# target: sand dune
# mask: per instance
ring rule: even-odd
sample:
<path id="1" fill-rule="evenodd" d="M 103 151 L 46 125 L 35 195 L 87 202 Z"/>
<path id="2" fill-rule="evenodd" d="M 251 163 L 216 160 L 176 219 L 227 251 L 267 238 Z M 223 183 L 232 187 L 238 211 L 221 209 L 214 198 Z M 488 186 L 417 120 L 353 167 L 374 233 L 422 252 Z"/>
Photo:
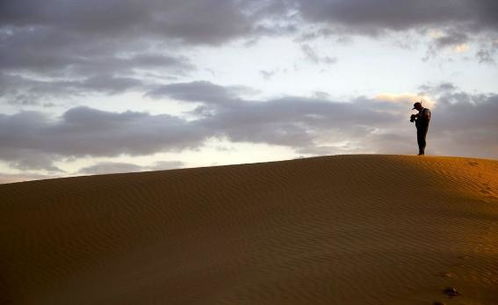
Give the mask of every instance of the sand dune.
<path id="1" fill-rule="evenodd" d="M 0 185 L 0 304 L 56 305 L 61 304 L 321 304 L 431 304 L 437 301 L 447 304 L 498 304 L 498 161 L 466 158 L 359 155 L 311 158 L 280 162 L 56 179 Z M 442 292 L 447 287 L 454 287 L 461 295 L 450 298 Z"/>

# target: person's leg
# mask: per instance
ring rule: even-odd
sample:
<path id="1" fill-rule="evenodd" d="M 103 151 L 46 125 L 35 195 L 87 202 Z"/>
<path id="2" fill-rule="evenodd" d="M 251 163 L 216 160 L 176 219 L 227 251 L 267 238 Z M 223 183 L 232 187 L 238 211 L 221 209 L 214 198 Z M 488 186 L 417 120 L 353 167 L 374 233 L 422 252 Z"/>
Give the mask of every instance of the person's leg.
<path id="1" fill-rule="evenodd" d="M 428 126 L 426 126 L 423 131 L 423 143 L 424 151 L 425 153 L 426 143 L 426 138 L 428 131 Z"/>
<path id="2" fill-rule="evenodd" d="M 424 154 L 423 139 L 423 135 L 422 128 L 418 127 L 417 130 L 417 142 L 419 149 L 419 151 L 418 155 L 422 155 Z"/>
<path id="3" fill-rule="evenodd" d="M 426 141 L 426 137 L 428 129 L 427 127 L 420 127 L 418 128 L 417 129 L 417 140 L 419 148 L 419 155 L 424 155 L 425 153 Z"/>

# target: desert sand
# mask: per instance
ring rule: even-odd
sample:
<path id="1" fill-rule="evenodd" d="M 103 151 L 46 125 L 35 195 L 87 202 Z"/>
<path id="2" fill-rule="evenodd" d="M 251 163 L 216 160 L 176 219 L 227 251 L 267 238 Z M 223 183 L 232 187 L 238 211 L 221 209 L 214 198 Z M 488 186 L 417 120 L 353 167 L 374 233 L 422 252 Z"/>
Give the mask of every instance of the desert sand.
<path id="1" fill-rule="evenodd" d="M 426 304 L 498 304 L 498 161 L 492 160 L 447 157 L 378 155 L 352 155 L 311 158 L 277 162 L 54 179 L 0 185 L 0 304 L 73 305 L 83 304 L 122 305 L 131 304 Z M 459 295 L 451 297 L 442 292 L 446 288 L 455 288 Z"/>

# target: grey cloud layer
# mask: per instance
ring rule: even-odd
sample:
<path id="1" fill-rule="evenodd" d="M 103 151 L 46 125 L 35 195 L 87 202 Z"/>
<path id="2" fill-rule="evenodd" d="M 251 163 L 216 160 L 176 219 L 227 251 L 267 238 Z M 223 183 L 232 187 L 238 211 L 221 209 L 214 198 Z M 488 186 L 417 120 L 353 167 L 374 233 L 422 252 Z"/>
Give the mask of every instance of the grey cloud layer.
<path id="1" fill-rule="evenodd" d="M 0 2 L 0 35 L 2 48 L 0 66 L 4 68 L 29 68 L 42 70 L 71 65 L 90 65 L 87 61 L 95 55 L 94 63 L 99 66 L 103 63 L 107 69 L 112 64 L 120 65 L 107 59 L 116 53 L 141 52 L 151 47 L 150 42 L 169 42 L 176 39 L 185 44 L 219 44 L 238 38 L 256 37 L 266 34 L 281 34 L 280 21 L 287 22 L 297 27 L 317 23 L 327 24 L 330 31 L 366 33 L 381 33 L 387 30 L 424 30 L 435 27 L 445 30 L 445 35 L 437 39 L 437 45 L 442 46 L 468 40 L 471 33 L 486 32 L 496 33 L 498 26 L 498 3 L 493 0 L 446 0 L 432 1 L 428 0 L 412 1 L 386 0 L 260 0 L 248 1 L 226 0 L 193 0 L 99 1 L 95 0 L 78 2 L 66 0 L 49 1 L 18 0 Z M 301 23 L 296 23 L 296 16 L 302 17 Z M 8 52 L 14 49 L 18 52 Z M 136 61 L 130 64 L 140 64 Z M 274 23 L 264 22 L 270 20 Z"/>
<path id="2" fill-rule="evenodd" d="M 204 138 L 206 133 L 201 126 L 189 123 L 182 119 L 167 115 L 150 115 L 145 113 L 129 112 L 117 113 L 102 111 L 85 107 L 77 107 L 67 111 L 55 122 L 38 112 L 22 112 L 12 115 L 0 115 L 0 141 L 2 145 L 0 149 L 0 158 L 10 163 L 13 167 L 26 169 L 28 168 L 54 170 L 52 162 L 65 157 L 100 156 L 115 156 L 120 154 L 143 155 L 165 150 L 180 150 L 185 148 L 198 146 Z M 38 160 L 35 167 L 33 160 Z"/>
<path id="3" fill-rule="evenodd" d="M 460 26 L 470 30 L 496 30 L 498 26 L 498 3 L 493 0 L 443 0 L 433 1 L 429 0 L 409 1 L 387 0 L 317 0 L 313 1 L 301 0 L 296 0 L 299 8 L 305 18 L 313 22 L 325 22 L 347 26 L 352 29 L 371 33 L 386 30 L 405 30 L 418 27 L 437 26 Z"/>
<path id="4" fill-rule="evenodd" d="M 479 46 L 479 50 L 474 54 L 479 63 L 493 63 L 496 52 L 496 43 L 498 36 L 498 2 L 494 0 L 440 0 L 436 1 L 426 0 L 409 1 L 389 0 L 316 0 L 312 1 L 304 0 L 292 0 L 305 22 L 323 25 L 313 33 L 308 33 L 303 37 L 311 37 L 334 34 L 382 35 L 388 32 L 412 31 L 422 33 L 434 30 L 440 31 L 428 47 L 426 59 L 435 56 L 440 49 L 457 46 L 474 40 Z"/>
<path id="5" fill-rule="evenodd" d="M 10 87 L 2 86 L 3 97 L 10 103 L 35 103 L 39 99 L 99 92 L 103 94 L 111 94 L 128 90 L 146 91 L 151 83 L 143 78 L 139 71 L 155 71 L 168 80 L 187 75 L 195 68 L 188 59 L 179 55 L 183 47 L 211 45 L 215 46 L 237 39 L 256 39 L 265 35 L 283 35 L 297 32 L 311 24 L 321 24 L 320 33 L 339 33 L 380 34 L 390 30 L 399 31 L 414 30 L 423 32 L 435 27 L 442 30 L 442 36 L 435 38 L 430 50 L 452 46 L 465 42 L 479 34 L 488 37 L 476 54 L 478 62 L 493 62 L 496 52 L 496 43 L 498 24 L 498 3 L 494 0 L 471 0 L 409 1 L 387 0 L 257 0 L 251 1 L 229 0 L 209 0 L 81 1 L 59 0 L 51 1 L 18 0 L 0 2 L 0 79 Z M 321 64 L 335 63 L 335 58 L 321 57 L 307 45 L 303 45 L 303 52 L 309 60 Z"/>
<path id="6" fill-rule="evenodd" d="M 331 153 L 330 150 L 348 153 L 366 151 L 390 153 L 395 152 L 409 153 L 416 144 L 413 137 L 414 127 L 407 123 L 407 110 L 412 102 L 400 103 L 385 102 L 360 97 L 348 102 L 335 102 L 325 98 L 288 97 L 264 101 L 249 101 L 241 99 L 233 99 L 233 88 L 224 88 L 207 82 L 194 82 L 187 84 L 173 85 L 162 87 L 162 95 L 178 98 L 183 96 L 188 101 L 202 101 L 200 97 L 203 92 L 216 91 L 219 98 L 232 103 L 214 103 L 209 93 L 194 114 L 207 114 L 197 122 L 215 134 L 225 136 L 236 142 L 241 141 L 285 145 L 304 153 Z M 429 93 L 437 98 L 437 107 L 434 111 L 435 119 L 431 127 L 432 151 L 438 154 L 449 155 L 462 155 L 498 158 L 498 120 L 498 94 L 471 94 L 460 91 L 452 83 L 442 83 L 436 86 L 421 86 L 421 93 Z M 320 139 L 323 134 L 329 135 L 331 141 L 356 143 L 354 147 L 344 148 L 333 147 L 321 149 Z M 201 94 L 194 99 L 189 98 L 196 93 Z"/>
<path id="7" fill-rule="evenodd" d="M 110 173 L 131 172 L 143 171 L 158 170 L 163 170 L 177 168 L 183 166 L 183 163 L 179 161 L 160 161 L 151 166 L 140 166 L 135 164 L 122 162 L 101 162 L 91 166 L 85 167 L 79 170 L 79 173 L 90 174 L 106 174 Z"/>
<path id="8" fill-rule="evenodd" d="M 151 71 L 168 80 L 187 75 L 195 68 L 186 57 L 181 56 L 181 47 L 192 45 L 218 45 L 234 39 L 272 32 L 258 22 L 271 11 L 276 11 L 277 1 L 256 1 L 250 4 L 242 1 L 222 0 L 193 0 L 100 1 L 96 0 L 84 1 L 59 0 L 51 1 L 17 0 L 0 2 L 0 77 L 3 81 L 2 96 L 9 104 L 36 104 L 38 100 L 97 92 L 107 94 L 131 90 L 143 91 L 153 82 L 146 81 L 139 72 Z"/>
<path id="9" fill-rule="evenodd" d="M 254 31 L 256 21 L 265 17 L 285 16 L 289 18 L 289 11 L 297 11 L 307 20 L 313 22 L 328 22 L 362 28 L 405 30 L 416 26 L 458 24 L 465 25 L 475 30 L 490 29 L 496 30 L 498 23 L 498 4 L 493 0 L 442 0 L 436 1 L 424 0 L 414 1 L 380 0 L 257 0 L 248 2 L 232 0 L 187 0 L 105 1 L 94 0 L 79 2 L 64 0 L 48 1 L 18 0 L 16 1 L 3 1 L 0 5 L 0 24 L 16 26 L 36 25 L 49 27 L 60 26 L 76 33 L 90 33 L 94 35 L 114 35 L 151 33 L 168 38 L 175 37 L 190 43 L 217 43 L 245 35 Z"/>
<path id="10" fill-rule="evenodd" d="M 82 107 L 73 108 L 64 113 L 58 120 L 54 121 L 37 112 L 23 112 L 13 115 L 0 115 L 0 158 L 18 168 L 55 170 L 52 162 L 66 157 L 132 155 L 144 155 L 162 151 L 179 151 L 183 149 L 200 147 L 206 139 L 213 137 L 226 138 L 234 142 L 265 143 L 290 147 L 301 153 L 353 153 L 358 152 L 407 153 L 415 147 L 414 127 L 407 122 L 409 101 L 405 104 L 358 98 L 347 103 L 314 98 L 288 97 L 263 101 L 248 101 L 239 98 L 230 103 L 215 103 L 211 93 L 202 98 L 203 93 L 216 92 L 217 96 L 232 96 L 231 89 L 206 82 L 193 82 L 162 87 L 161 94 L 198 102 L 198 108 L 194 111 L 198 119 L 189 121 L 169 115 L 154 115 L 136 112 L 117 113 Z M 425 86 L 424 89 L 440 92 L 438 107 L 434 112 L 434 118 L 429 137 L 429 150 L 441 154 L 470 155 L 497 158 L 498 110 L 498 95 L 472 95 L 456 90 L 452 84 L 444 84 L 436 88 Z"/>
<path id="11" fill-rule="evenodd" d="M 18 1 L 3 1 L 0 7 L 0 24 L 22 27 L 27 26 L 60 27 L 64 28 L 73 33 L 96 36 L 115 37 L 147 34 L 167 38 L 178 38 L 189 43 L 218 43 L 248 33 L 251 29 L 250 17 L 243 13 L 237 1 L 225 0 L 209 0 L 195 1 L 173 0 L 121 1 L 116 0 L 104 1 L 95 0 L 81 1 L 58 0 L 53 1 L 16 0 Z"/>
<path id="12" fill-rule="evenodd" d="M 206 81 L 193 81 L 195 82 L 180 83 L 158 86 L 146 93 L 146 95 L 153 98 L 170 97 L 179 100 L 189 102 L 200 102 L 212 104 L 226 104 L 238 100 L 238 92 L 245 89 L 242 87 L 227 87 L 216 85 Z"/>

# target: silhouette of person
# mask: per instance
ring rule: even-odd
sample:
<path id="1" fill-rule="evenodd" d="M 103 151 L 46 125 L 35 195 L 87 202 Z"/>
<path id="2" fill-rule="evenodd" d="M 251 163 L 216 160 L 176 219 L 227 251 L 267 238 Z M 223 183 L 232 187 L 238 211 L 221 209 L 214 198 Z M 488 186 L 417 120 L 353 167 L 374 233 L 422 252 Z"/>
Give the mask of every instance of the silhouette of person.
<path id="1" fill-rule="evenodd" d="M 424 108 L 420 102 L 416 102 L 413 106 L 415 107 L 412 110 L 416 109 L 419 112 L 416 114 L 412 114 L 410 120 L 411 122 L 415 122 L 415 124 L 417 131 L 417 141 L 419 149 L 418 155 L 425 155 L 426 140 L 426 136 L 428 131 L 429 125 L 431 118 L 431 112 L 428 108 Z"/>

